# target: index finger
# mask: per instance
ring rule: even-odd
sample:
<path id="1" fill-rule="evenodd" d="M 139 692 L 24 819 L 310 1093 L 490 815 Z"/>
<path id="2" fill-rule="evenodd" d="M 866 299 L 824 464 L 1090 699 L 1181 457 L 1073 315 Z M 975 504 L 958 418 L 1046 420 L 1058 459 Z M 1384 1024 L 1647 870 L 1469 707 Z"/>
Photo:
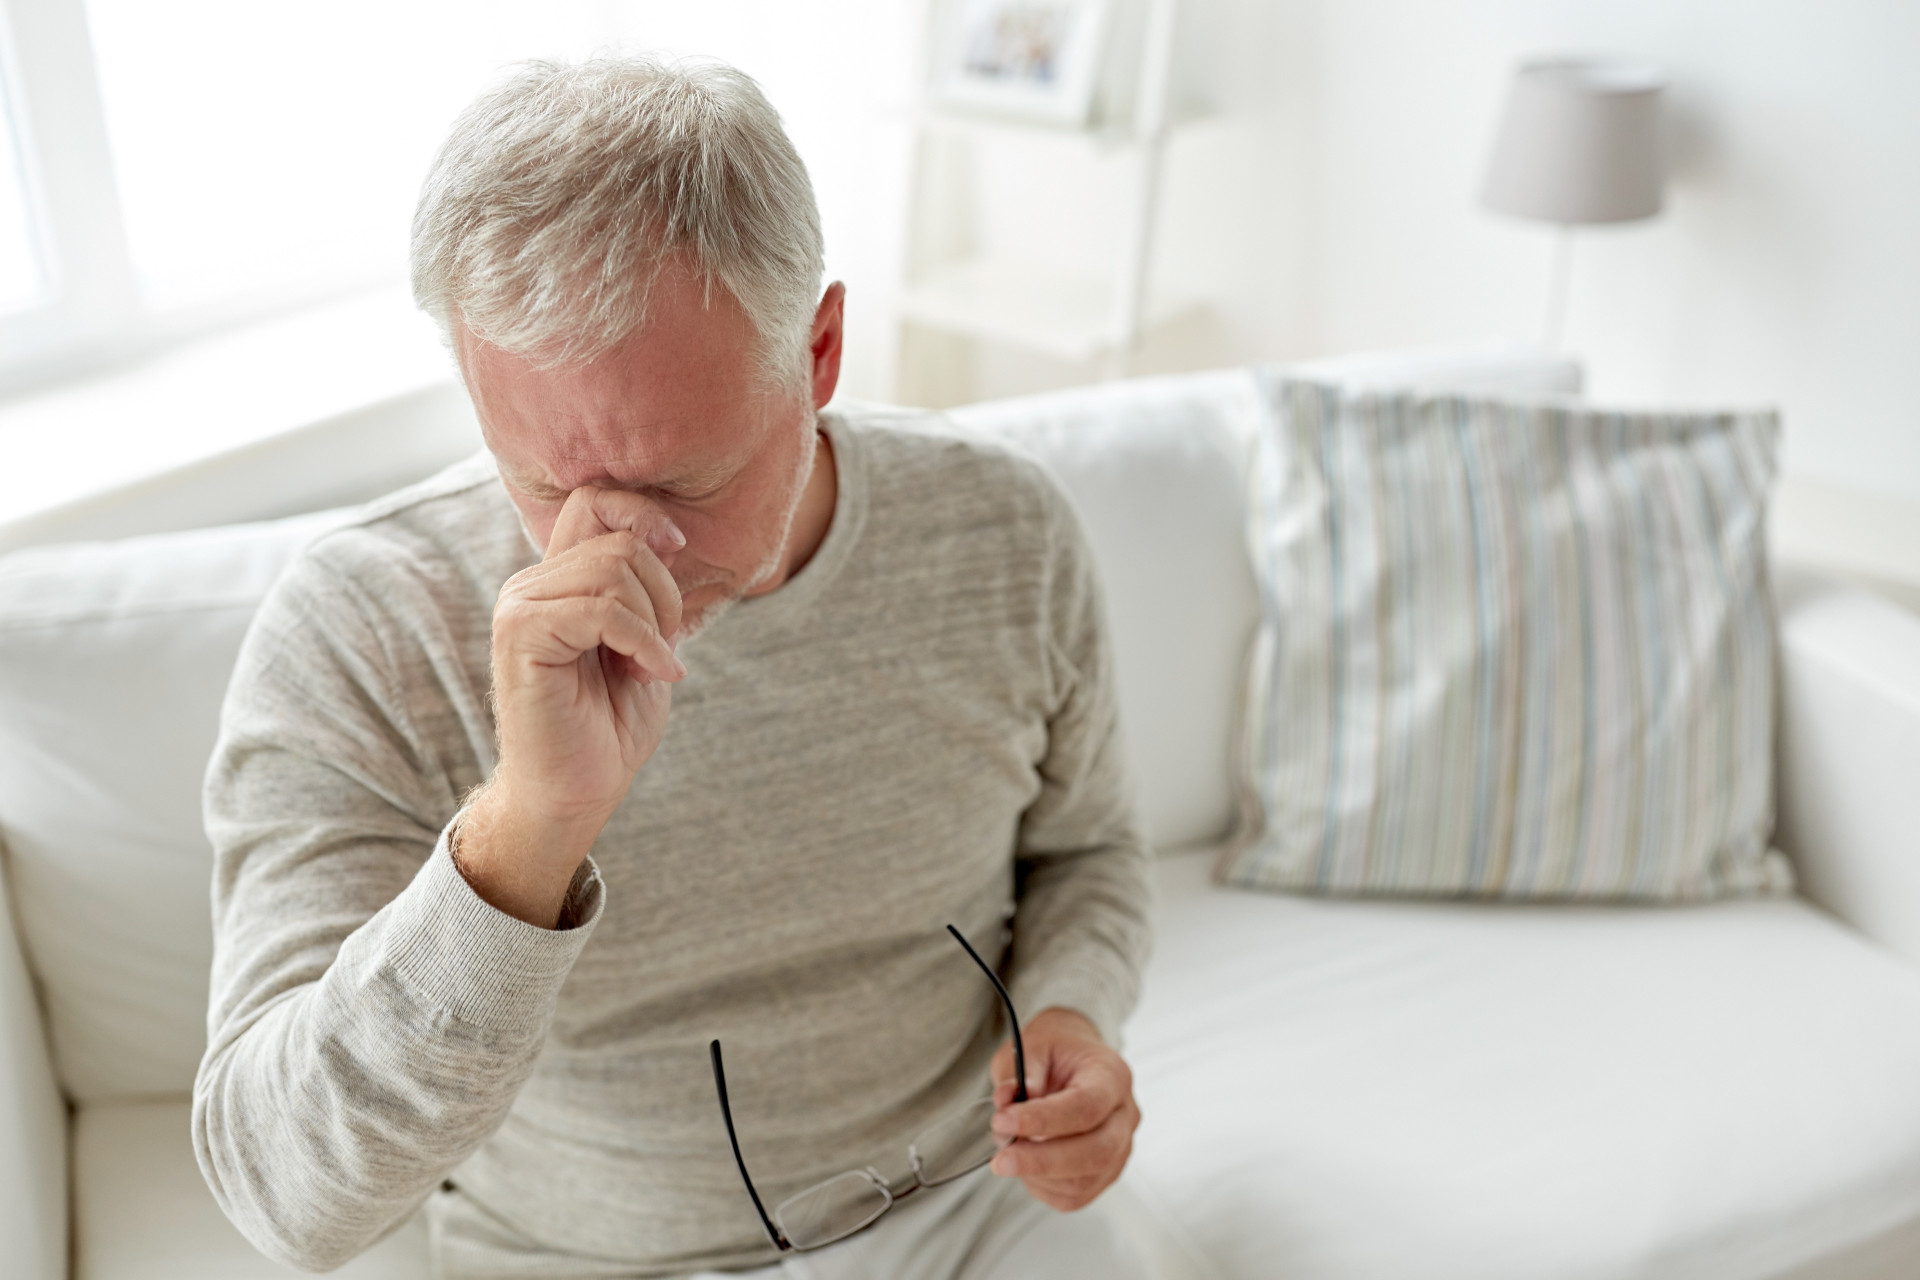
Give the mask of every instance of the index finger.
<path id="1" fill-rule="evenodd" d="M 668 556 L 685 546 L 685 536 L 667 515 L 643 497 L 625 491 L 585 485 L 570 492 L 555 523 L 544 555 L 549 559 L 595 537 L 618 531 L 631 532 L 659 555 Z"/>
<path id="2" fill-rule="evenodd" d="M 644 600 L 648 613 L 635 608 L 634 612 L 653 624 L 671 645 L 682 620 L 682 594 L 660 558 L 637 543 L 633 536 L 624 532 L 604 535 L 574 547 L 574 554 L 581 556 L 604 554 L 617 562 L 632 579 L 632 585 L 638 587 L 639 597 L 628 597 L 630 605 Z"/>

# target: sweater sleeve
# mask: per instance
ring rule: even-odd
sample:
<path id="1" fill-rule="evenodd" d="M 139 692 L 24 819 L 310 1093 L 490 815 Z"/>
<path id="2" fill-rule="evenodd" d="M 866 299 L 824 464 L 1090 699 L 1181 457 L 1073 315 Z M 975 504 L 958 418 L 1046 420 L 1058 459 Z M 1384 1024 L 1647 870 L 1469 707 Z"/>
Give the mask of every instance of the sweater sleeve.
<path id="1" fill-rule="evenodd" d="M 428 625 L 394 620 L 374 583 L 330 569 L 309 553 L 268 597 L 241 651 L 205 789 L 205 817 L 215 856 L 214 947 L 207 1050 L 195 1083 L 192 1128 L 200 1168 L 223 1211 L 264 1254 L 303 1269 L 336 1268 L 394 1229 L 500 1124 L 534 1067 L 564 982 L 598 918 L 604 891 L 590 860 L 574 878 L 560 930 L 541 930 L 500 912 L 477 897 L 450 860 L 446 834 L 466 778 L 491 760 L 451 767 L 425 745 L 403 690 L 433 683 L 427 672 L 454 670 Z"/>
<path id="2" fill-rule="evenodd" d="M 1049 598 L 1044 611 L 1053 708 L 1048 723 L 1048 745 L 1040 767 L 1041 791 L 1022 816 L 1016 860 L 1016 901 L 1009 989 L 1023 1020 L 1056 1005 L 1087 1015 L 1108 1043 L 1118 1048 L 1120 1027 L 1138 1000 L 1142 970 L 1150 947 L 1151 855 L 1135 815 L 1119 722 L 1112 656 L 1092 554 L 1070 506 L 1048 482 L 1050 544 Z"/>

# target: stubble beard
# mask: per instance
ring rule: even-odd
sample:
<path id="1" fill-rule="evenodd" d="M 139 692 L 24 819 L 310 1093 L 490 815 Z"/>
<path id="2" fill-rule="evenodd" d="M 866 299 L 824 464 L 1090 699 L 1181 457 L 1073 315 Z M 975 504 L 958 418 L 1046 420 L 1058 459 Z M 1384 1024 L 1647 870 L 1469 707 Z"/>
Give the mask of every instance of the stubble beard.
<path id="1" fill-rule="evenodd" d="M 819 451 L 817 419 L 809 418 L 809 445 L 800 451 L 800 458 L 790 477 L 778 537 L 768 555 L 742 578 L 731 575 L 709 575 L 691 582 L 679 584 L 683 597 L 702 587 L 724 583 L 729 587 L 726 594 L 683 616 L 674 638 L 676 644 L 692 639 L 707 628 L 756 587 L 778 573 L 785 559 L 794 523 L 811 475 L 811 469 Z"/>

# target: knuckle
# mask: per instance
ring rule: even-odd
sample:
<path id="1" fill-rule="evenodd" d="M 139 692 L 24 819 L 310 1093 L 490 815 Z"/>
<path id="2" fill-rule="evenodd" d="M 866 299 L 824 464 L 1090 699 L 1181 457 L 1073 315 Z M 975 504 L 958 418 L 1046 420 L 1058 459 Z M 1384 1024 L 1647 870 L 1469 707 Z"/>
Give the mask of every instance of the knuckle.
<path id="1" fill-rule="evenodd" d="M 653 629 L 646 619 L 630 609 L 624 601 L 614 595 L 598 595 L 592 598 L 592 607 L 606 621 L 636 628 L 644 633 L 650 634 Z"/>
<path id="2" fill-rule="evenodd" d="M 583 554 L 589 555 L 607 570 L 618 564 L 630 565 L 642 544 L 640 539 L 629 530 L 623 528 L 611 531 L 594 540 L 591 544 L 583 544 Z"/>
<path id="3" fill-rule="evenodd" d="M 521 596 L 503 594 L 496 605 L 493 618 L 493 631 L 496 638 L 517 630 L 524 620 L 528 612 L 527 602 Z"/>

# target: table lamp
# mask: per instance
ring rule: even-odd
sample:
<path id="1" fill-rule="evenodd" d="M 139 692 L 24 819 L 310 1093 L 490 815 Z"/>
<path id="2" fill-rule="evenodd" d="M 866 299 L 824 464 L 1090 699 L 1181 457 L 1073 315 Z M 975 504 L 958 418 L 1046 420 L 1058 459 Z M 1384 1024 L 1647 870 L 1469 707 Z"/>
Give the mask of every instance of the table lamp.
<path id="1" fill-rule="evenodd" d="M 1564 321 L 1574 225 L 1631 221 L 1653 216 L 1662 209 L 1663 169 L 1659 131 L 1659 102 L 1666 79 L 1651 65 L 1613 60 L 1558 58 L 1524 62 L 1518 69 L 1508 97 L 1482 194 L 1482 204 L 1495 211 L 1557 225 L 1557 233 L 1542 338 L 1546 347 L 1557 347 Z"/>

